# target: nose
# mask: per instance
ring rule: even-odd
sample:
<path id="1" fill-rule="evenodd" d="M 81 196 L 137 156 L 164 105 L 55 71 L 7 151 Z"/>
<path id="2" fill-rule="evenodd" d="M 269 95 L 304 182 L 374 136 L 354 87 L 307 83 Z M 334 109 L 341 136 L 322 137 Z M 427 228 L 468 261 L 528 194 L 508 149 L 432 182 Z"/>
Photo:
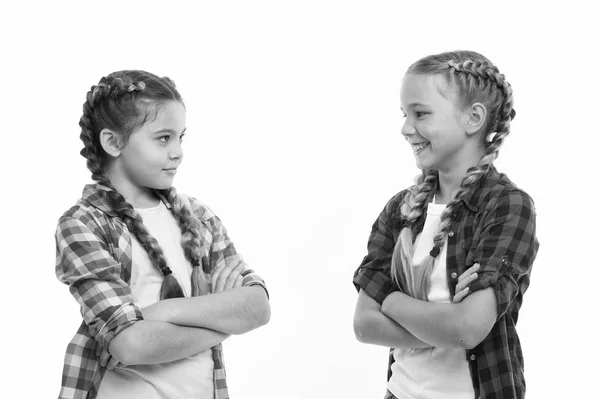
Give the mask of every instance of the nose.
<path id="1" fill-rule="evenodd" d="M 181 143 L 179 140 L 172 140 L 173 143 L 170 149 L 169 156 L 172 159 L 181 159 L 183 155 L 183 151 Z"/>
<path id="2" fill-rule="evenodd" d="M 416 132 L 416 130 L 412 124 L 410 124 L 408 118 L 407 118 L 404 123 L 401 130 L 402 135 L 406 138 L 415 134 Z"/>

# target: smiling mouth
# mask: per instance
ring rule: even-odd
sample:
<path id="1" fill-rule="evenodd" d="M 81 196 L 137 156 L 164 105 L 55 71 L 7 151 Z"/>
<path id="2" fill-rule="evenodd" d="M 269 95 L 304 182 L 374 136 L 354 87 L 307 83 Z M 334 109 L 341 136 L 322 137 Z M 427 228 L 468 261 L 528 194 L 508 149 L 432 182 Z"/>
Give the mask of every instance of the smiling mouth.
<path id="1" fill-rule="evenodd" d="M 428 143 L 424 143 L 412 144 L 412 147 L 415 155 L 419 153 L 424 149 L 430 145 L 429 141 Z"/>

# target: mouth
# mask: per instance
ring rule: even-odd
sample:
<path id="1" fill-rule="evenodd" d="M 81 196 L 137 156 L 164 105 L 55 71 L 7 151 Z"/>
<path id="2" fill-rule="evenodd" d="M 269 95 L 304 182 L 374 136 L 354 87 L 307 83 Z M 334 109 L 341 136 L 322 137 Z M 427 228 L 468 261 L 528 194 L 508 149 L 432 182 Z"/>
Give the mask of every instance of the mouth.
<path id="1" fill-rule="evenodd" d="M 411 145 L 415 155 L 421 152 L 427 147 L 431 144 L 428 142 L 424 142 L 422 143 L 415 143 L 411 144 Z"/>
<path id="2" fill-rule="evenodd" d="M 169 172 L 174 173 L 178 170 L 177 169 L 176 166 L 175 168 L 166 168 L 162 170 Z"/>

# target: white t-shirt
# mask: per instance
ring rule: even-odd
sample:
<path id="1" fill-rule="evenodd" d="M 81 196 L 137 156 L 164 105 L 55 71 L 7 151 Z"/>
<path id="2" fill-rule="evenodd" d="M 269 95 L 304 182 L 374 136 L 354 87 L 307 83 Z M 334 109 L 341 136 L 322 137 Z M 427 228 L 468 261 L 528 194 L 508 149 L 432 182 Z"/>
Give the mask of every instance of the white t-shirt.
<path id="1" fill-rule="evenodd" d="M 474 395 L 474 390 L 469 368 L 466 358 L 466 351 L 462 348 L 431 348 L 414 351 L 407 349 L 395 349 L 393 355 L 395 360 L 391 367 L 392 375 L 388 383 L 388 390 L 394 394 L 398 399 L 426 399 L 433 398 L 456 399 L 472 399 Z M 437 233 L 442 213 L 447 205 L 429 203 L 425 223 L 422 233 L 416 238 L 413 263 L 421 262 L 433 247 L 433 239 Z M 440 254 L 436 259 L 431 277 L 431 282 L 428 297 L 429 302 L 450 303 L 451 299 L 447 283 L 446 266 L 447 245 L 445 243 Z"/>
<path id="2" fill-rule="evenodd" d="M 154 365 L 129 366 L 106 371 L 99 387 L 97 399 L 155 399 L 178 398 L 205 398 L 212 399 L 214 395 L 213 375 L 214 363 L 212 357 L 212 350 L 210 349 L 178 361 Z M 186 297 L 190 296 L 192 267 L 185 257 L 181 244 L 181 231 L 175 219 L 162 201 L 157 207 L 135 210 L 142 216 L 144 224 L 152 236 L 156 238 L 174 275 L 182 286 Z M 151 263 L 147 253 L 132 234 L 132 274 L 130 284 L 134 301 L 141 309 L 159 301 L 160 288 L 163 280 L 162 273 Z"/>

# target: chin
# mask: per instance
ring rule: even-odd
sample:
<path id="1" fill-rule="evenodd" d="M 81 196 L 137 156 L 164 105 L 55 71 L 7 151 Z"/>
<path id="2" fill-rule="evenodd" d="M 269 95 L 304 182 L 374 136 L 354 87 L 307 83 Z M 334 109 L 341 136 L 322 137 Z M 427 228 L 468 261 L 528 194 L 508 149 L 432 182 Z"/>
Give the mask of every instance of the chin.
<path id="1" fill-rule="evenodd" d="M 166 181 L 152 182 L 153 183 L 147 185 L 147 187 L 148 187 L 155 190 L 166 190 L 170 188 L 173 184 L 172 185 L 173 181 L 172 178 L 170 181 Z"/>

